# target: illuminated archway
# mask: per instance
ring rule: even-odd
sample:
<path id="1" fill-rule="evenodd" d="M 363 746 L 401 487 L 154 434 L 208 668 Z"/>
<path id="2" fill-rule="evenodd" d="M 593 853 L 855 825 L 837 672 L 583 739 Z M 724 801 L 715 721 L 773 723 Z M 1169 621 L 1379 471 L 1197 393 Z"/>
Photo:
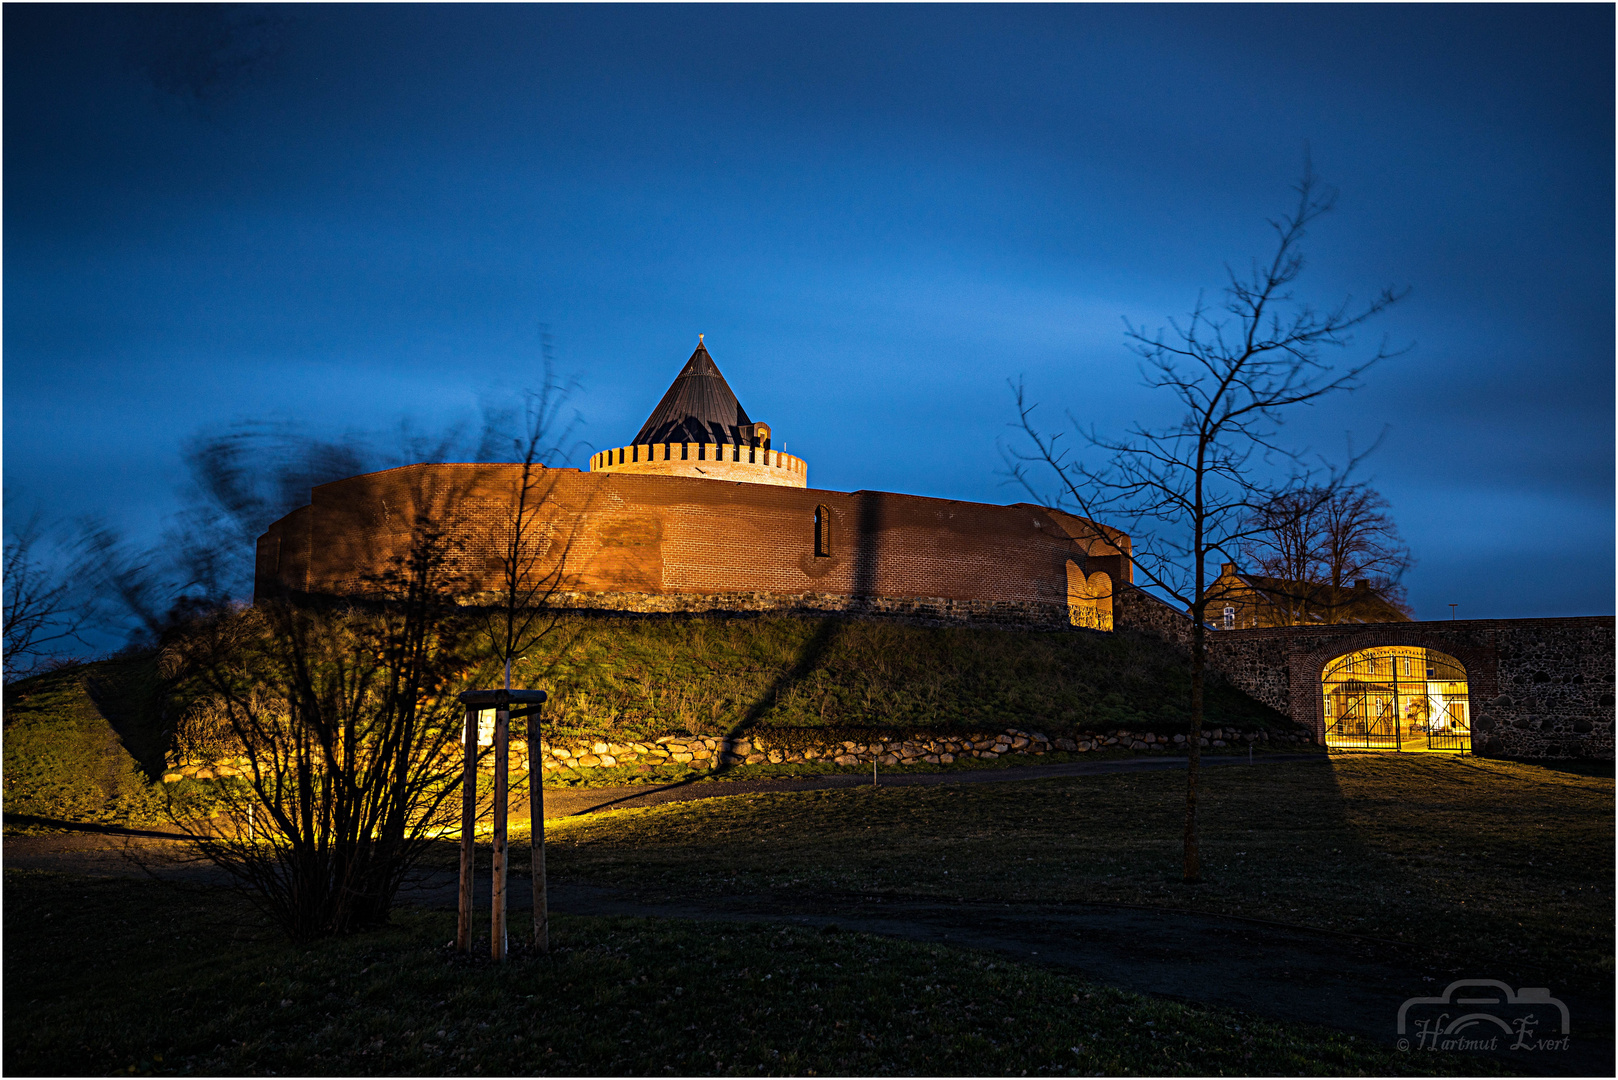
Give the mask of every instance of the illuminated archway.
<path id="1" fill-rule="evenodd" d="M 1459 660 L 1437 650 L 1416 646 L 1376 646 L 1340 656 L 1326 664 L 1321 680 L 1327 746 L 1346 749 L 1467 752 L 1471 747 L 1469 695 L 1466 670 Z"/>
<path id="2" fill-rule="evenodd" d="M 1070 624 L 1079 627 L 1109 631 L 1113 629 L 1112 607 L 1113 589 L 1110 576 L 1102 571 L 1087 576 L 1072 559 L 1066 562 L 1068 612 Z"/>

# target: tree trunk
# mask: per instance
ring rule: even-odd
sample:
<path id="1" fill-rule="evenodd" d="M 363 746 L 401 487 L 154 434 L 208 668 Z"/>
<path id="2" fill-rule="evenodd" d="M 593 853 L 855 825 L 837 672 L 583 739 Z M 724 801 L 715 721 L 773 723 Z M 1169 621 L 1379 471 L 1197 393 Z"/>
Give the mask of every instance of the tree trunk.
<path id="1" fill-rule="evenodd" d="M 1197 809 L 1200 762 L 1200 744 L 1203 722 L 1204 674 L 1206 647 L 1206 631 L 1202 617 L 1202 604 L 1193 606 L 1190 732 L 1188 738 L 1188 777 L 1184 840 L 1183 881 L 1188 884 L 1201 883 L 1201 872 Z"/>

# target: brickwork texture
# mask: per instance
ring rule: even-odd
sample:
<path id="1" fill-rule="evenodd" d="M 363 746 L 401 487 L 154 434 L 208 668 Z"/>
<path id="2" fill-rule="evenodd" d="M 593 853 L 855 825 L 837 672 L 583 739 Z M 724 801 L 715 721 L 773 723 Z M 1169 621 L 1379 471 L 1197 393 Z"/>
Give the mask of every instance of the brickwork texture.
<path id="1" fill-rule="evenodd" d="M 1069 625 L 1070 563 L 1099 580 L 1128 582 L 1127 537 L 1079 518 L 1027 504 L 1000 506 L 869 491 L 847 493 L 696 478 L 544 469 L 529 485 L 529 500 L 542 508 L 527 536 L 539 573 L 556 576 L 555 606 L 623 611 L 845 611 L 961 623 L 1054 628 Z M 420 521 L 451 538 L 451 570 L 467 597 L 486 595 L 499 584 L 498 553 L 509 539 L 522 476 L 519 465 L 414 465 L 315 487 L 310 504 L 275 523 L 258 542 L 256 593 L 262 598 L 285 588 L 295 594 L 355 595 L 407 549 Z"/>

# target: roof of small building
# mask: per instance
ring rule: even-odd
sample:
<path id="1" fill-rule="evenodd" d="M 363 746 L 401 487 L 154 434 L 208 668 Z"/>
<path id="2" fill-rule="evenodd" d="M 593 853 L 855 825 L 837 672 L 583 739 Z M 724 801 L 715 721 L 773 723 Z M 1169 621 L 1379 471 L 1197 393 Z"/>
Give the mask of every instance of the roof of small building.
<path id="1" fill-rule="evenodd" d="M 1354 617 L 1346 621 L 1376 622 L 1410 621 L 1410 616 L 1371 587 L 1369 582 L 1357 582 L 1353 588 L 1337 587 L 1323 583 L 1290 580 L 1235 571 L 1234 576 L 1274 606 L 1284 607 L 1291 603 L 1301 603 L 1307 608 L 1333 609 L 1353 613 Z"/>
<path id="2" fill-rule="evenodd" d="M 634 439 L 631 444 L 686 442 L 733 444 L 742 442 L 738 427 L 752 423 L 703 344 L 701 342 Z"/>

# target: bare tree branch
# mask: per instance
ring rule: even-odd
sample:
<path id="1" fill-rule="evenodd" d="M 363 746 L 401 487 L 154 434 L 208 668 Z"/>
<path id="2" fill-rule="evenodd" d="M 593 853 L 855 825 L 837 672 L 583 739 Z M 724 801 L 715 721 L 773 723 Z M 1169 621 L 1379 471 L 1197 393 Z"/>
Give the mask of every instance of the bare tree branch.
<path id="1" fill-rule="evenodd" d="M 1322 309 L 1296 298 L 1292 290 L 1306 264 L 1301 246 L 1311 224 L 1333 207 L 1335 193 L 1321 186 L 1306 163 L 1293 212 L 1270 222 L 1276 242 L 1269 260 L 1254 260 L 1244 275 L 1229 269 L 1220 310 L 1212 310 L 1200 295 L 1187 320 L 1153 331 L 1126 322 L 1126 340 L 1139 358 L 1145 385 L 1169 393 L 1181 409 L 1179 421 L 1162 427 L 1134 425 L 1119 439 L 1073 424 L 1090 459 L 1075 457 L 1061 432 L 1044 431 L 1022 383 L 1013 384 L 1023 445 L 1002 447 L 1012 478 L 1039 501 L 1121 528 L 1132 537 L 1131 564 L 1141 583 L 1191 615 L 1192 648 L 1191 732 L 1184 848 L 1184 880 L 1201 880 L 1197 809 L 1208 606 L 1225 600 L 1223 589 L 1208 572 L 1210 561 L 1231 561 L 1266 528 L 1263 510 L 1316 508 L 1341 490 L 1358 459 L 1338 468 L 1307 462 L 1304 452 L 1287 448 L 1278 437 L 1287 411 L 1359 386 L 1369 369 L 1397 353 L 1386 342 L 1340 366 L 1328 358 L 1354 345 L 1355 332 L 1405 295 L 1404 290 L 1384 289 L 1368 300 Z M 1302 491 L 1315 493 L 1288 501 L 1288 494 Z"/>

